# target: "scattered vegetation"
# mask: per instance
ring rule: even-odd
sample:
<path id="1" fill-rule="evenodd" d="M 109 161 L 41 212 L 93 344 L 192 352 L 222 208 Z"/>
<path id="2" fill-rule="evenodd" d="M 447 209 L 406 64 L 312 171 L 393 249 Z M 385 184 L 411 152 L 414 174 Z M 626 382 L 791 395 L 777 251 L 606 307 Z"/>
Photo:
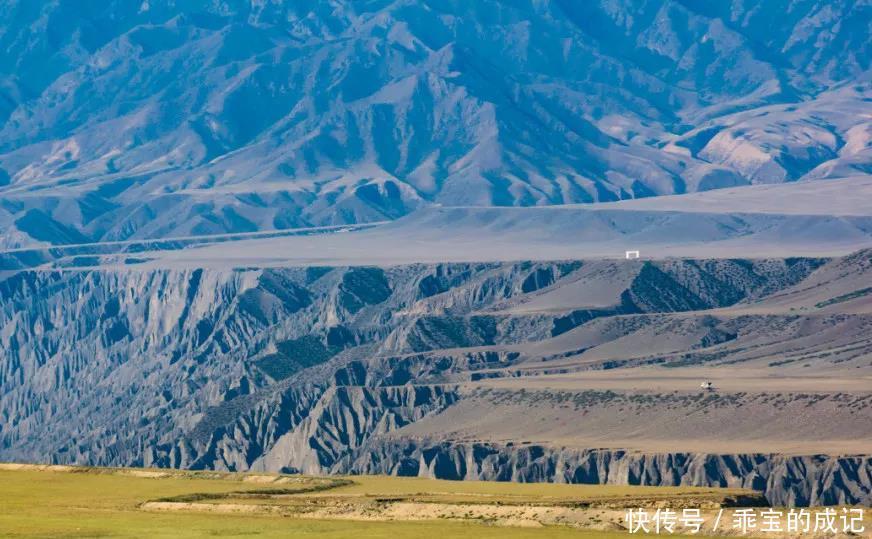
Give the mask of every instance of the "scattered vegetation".
<path id="1" fill-rule="evenodd" d="M 867 288 L 861 289 L 850 293 L 841 295 L 822 302 L 817 303 L 814 307 L 821 308 L 835 304 L 844 302 L 864 296 L 872 293 L 872 286 Z"/>
<path id="2" fill-rule="evenodd" d="M 278 342 L 276 353 L 268 355 L 256 362 L 258 368 L 275 380 L 282 380 L 306 368 L 325 362 L 343 348 L 330 345 L 325 345 L 317 335 L 307 335 L 298 339 Z"/>
<path id="3" fill-rule="evenodd" d="M 268 488 L 241 490 L 235 490 L 224 492 L 200 492 L 159 498 L 154 501 L 184 503 L 237 499 L 258 499 L 267 500 L 280 496 L 295 495 L 308 493 L 319 492 L 353 484 L 352 480 L 337 478 L 306 478 L 305 482 L 300 482 L 297 487 L 283 488 Z"/>

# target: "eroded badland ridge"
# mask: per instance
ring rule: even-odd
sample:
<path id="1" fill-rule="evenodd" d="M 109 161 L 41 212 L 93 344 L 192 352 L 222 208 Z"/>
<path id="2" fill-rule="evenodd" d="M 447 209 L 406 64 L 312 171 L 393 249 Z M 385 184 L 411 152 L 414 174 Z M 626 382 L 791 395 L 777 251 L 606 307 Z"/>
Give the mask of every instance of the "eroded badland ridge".
<path id="1" fill-rule="evenodd" d="M 0 379 L 4 428 L 0 436 L 2 460 L 276 471 L 382 473 L 443 478 L 751 487 L 765 492 L 772 504 L 870 503 L 872 377 L 872 250 L 836 258 L 624 260 L 423 264 L 391 266 L 207 269 L 154 269 L 136 268 L 19 271 L 0 282 L 0 344 L 4 357 Z M 704 378 L 715 382 L 714 393 L 698 389 Z"/>

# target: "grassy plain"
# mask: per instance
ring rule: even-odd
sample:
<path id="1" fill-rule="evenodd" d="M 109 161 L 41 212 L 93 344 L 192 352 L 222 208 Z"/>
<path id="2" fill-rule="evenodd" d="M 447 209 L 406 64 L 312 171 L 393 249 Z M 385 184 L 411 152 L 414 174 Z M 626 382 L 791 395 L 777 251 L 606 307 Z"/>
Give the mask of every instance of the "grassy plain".
<path id="1" fill-rule="evenodd" d="M 410 537 L 544 538 L 627 537 L 619 531 L 588 531 L 559 526 L 531 528 L 493 525 L 492 521 L 464 521 L 453 518 L 432 520 L 379 520 L 362 517 L 323 519 L 316 514 L 299 519 L 286 513 L 249 513 L 240 502 L 261 504 L 271 502 L 305 504 L 316 498 L 315 504 L 323 508 L 324 497 L 346 502 L 379 503 L 392 500 L 412 502 L 414 497 L 422 496 L 427 499 L 421 507 L 468 507 L 469 501 L 504 504 L 519 503 L 545 504 L 595 500 L 599 498 L 702 495 L 714 492 L 710 489 L 664 489 L 629 487 L 436 481 L 379 477 L 355 477 L 351 485 L 332 487 L 331 479 L 181 472 L 156 473 L 152 471 L 93 469 L 22 468 L 0 467 L 0 537 L 246 537 L 401 538 Z M 201 511 L 177 502 L 181 510 L 148 510 L 149 504 L 156 500 L 189 499 L 215 504 L 231 500 L 218 511 Z M 266 498 L 266 491 L 281 492 L 278 496 Z"/>

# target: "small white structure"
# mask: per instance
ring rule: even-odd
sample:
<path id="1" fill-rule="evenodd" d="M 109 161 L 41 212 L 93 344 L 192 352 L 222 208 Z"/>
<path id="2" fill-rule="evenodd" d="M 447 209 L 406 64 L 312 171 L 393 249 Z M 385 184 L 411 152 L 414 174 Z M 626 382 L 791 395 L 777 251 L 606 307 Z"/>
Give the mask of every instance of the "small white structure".
<path id="1" fill-rule="evenodd" d="M 708 381 L 704 381 L 700 384 L 700 388 L 704 390 L 712 391 L 714 390 L 714 386 L 712 382 Z"/>
<path id="2" fill-rule="evenodd" d="M 625 253 L 625 258 L 628 260 L 634 259 L 638 259 L 640 256 L 640 251 L 636 250 L 627 250 Z"/>

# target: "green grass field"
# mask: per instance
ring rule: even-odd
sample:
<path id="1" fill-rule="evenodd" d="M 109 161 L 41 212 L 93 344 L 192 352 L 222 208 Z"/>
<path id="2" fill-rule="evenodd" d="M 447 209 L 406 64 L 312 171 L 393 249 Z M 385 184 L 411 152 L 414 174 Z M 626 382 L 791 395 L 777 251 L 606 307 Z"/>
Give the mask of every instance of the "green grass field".
<path id="1" fill-rule="evenodd" d="M 138 477 L 134 471 L 83 468 L 72 471 L 0 468 L 0 537 L 283 537 L 366 538 L 479 537 L 483 538 L 614 537 L 627 535 L 613 532 L 580 531 L 565 527 L 524 528 L 441 520 L 421 521 L 314 520 L 277 515 L 204 513 L 195 511 L 147 511 L 140 506 L 145 502 L 235 492 L 230 498 L 237 497 L 264 504 L 263 492 L 280 489 L 279 501 L 295 500 L 298 504 L 303 497 L 334 496 L 341 500 L 371 499 L 394 496 L 407 497 L 422 496 L 445 503 L 465 503 L 469 499 L 498 500 L 502 503 L 564 501 L 631 495 L 703 493 L 706 489 L 661 489 L 630 487 L 437 481 L 380 477 L 354 477 L 354 484 L 303 494 L 291 494 L 295 490 L 324 488 L 326 479 L 287 478 L 283 484 L 248 481 L 243 474 L 172 473 L 165 477 Z M 222 499 L 205 497 L 211 502 Z"/>

